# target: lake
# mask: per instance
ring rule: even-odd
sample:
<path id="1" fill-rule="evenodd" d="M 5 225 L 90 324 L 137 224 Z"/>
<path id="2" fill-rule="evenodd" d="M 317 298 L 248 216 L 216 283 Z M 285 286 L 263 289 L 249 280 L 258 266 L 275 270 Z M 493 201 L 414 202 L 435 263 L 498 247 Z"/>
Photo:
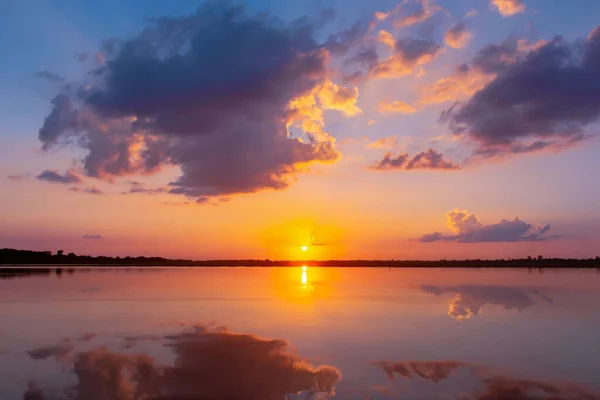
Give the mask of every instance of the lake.
<path id="1" fill-rule="evenodd" d="M 284 268 L 227 268 L 77 269 L 72 273 L 24 276 L 0 280 L 0 400 L 80 399 L 84 400 L 207 399 L 395 399 L 527 400 L 600 399 L 600 275 L 597 270 L 569 270 L 322 268 L 308 266 Z"/>

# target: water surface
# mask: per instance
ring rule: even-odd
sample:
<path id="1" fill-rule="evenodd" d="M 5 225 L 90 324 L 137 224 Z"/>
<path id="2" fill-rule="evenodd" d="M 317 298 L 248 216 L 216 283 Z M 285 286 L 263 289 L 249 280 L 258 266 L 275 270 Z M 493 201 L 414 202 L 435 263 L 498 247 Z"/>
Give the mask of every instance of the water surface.
<path id="1" fill-rule="evenodd" d="M 87 400 L 172 399 L 278 399 L 287 398 L 386 399 L 597 399 L 600 391 L 600 276 L 596 270 L 508 270 L 320 268 L 176 268 L 88 270 L 0 280 L 0 399 L 83 399 Z"/>

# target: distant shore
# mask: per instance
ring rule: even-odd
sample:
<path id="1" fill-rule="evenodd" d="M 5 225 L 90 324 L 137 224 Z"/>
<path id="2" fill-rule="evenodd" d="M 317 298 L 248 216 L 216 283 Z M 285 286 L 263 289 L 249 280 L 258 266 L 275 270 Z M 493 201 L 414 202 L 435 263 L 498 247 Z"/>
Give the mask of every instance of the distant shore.
<path id="1" fill-rule="evenodd" d="M 487 260 L 477 259 L 455 260 L 437 260 L 433 261 L 423 260 L 280 260 L 258 259 L 226 260 L 198 260 L 170 259 L 159 257 L 112 257 L 100 256 L 96 257 L 77 255 L 73 253 L 65 254 L 62 250 L 55 253 L 50 252 L 8 249 L 0 249 L 0 272 L 19 269 L 66 268 L 81 267 L 85 268 L 122 267 L 144 268 L 149 267 L 297 267 L 302 266 L 325 267 L 357 267 L 390 268 L 533 268 L 537 269 L 546 268 L 600 268 L 600 257 L 585 259 L 572 259 L 546 258 L 539 256 L 520 259 L 507 259 Z"/>

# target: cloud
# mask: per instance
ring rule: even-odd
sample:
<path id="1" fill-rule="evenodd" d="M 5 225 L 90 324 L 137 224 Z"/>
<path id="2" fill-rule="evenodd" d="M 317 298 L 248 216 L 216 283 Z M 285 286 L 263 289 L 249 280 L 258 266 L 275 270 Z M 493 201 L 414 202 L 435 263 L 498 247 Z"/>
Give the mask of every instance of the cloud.
<path id="1" fill-rule="evenodd" d="M 393 170 L 452 170 L 461 169 L 460 165 L 444 160 L 443 155 L 432 149 L 428 150 L 417 154 L 411 158 L 409 157 L 408 153 L 399 154 L 395 156 L 390 152 L 386 153 L 383 158 L 374 165 L 369 168 L 380 171 Z"/>
<path id="2" fill-rule="evenodd" d="M 474 400 L 502 400 L 508 398 L 522 400 L 591 400 L 598 399 L 599 395 L 588 390 L 588 389 L 571 384 L 560 384 L 534 380 L 527 380 L 504 376 L 495 376 L 482 379 L 485 386 L 484 391 L 471 398 Z"/>
<path id="3" fill-rule="evenodd" d="M 447 293 L 451 293 L 455 294 L 455 298 L 450 302 L 449 306 L 448 315 L 457 320 L 464 320 L 479 315 L 483 306 L 487 304 L 501 306 L 505 311 L 514 310 L 521 312 L 537 304 L 545 303 L 549 304 L 553 304 L 552 300 L 547 296 L 543 295 L 538 291 L 534 289 L 503 286 L 485 285 L 436 286 L 434 285 L 423 285 L 422 290 L 426 293 L 433 294 L 437 296 Z"/>
<path id="4" fill-rule="evenodd" d="M 465 19 L 467 18 L 471 18 L 477 16 L 478 14 L 477 10 L 473 9 L 472 9 L 466 13 L 464 17 Z"/>
<path id="5" fill-rule="evenodd" d="M 537 241 L 546 240 L 552 238 L 546 235 L 550 230 L 550 224 L 543 227 L 536 227 L 516 217 L 511 220 L 506 219 L 502 219 L 498 222 L 487 225 L 483 224 L 474 214 L 471 214 L 464 210 L 455 209 L 446 214 L 447 221 L 449 226 L 454 233 L 449 235 L 445 235 L 439 232 L 436 232 L 424 235 L 418 240 L 424 243 L 429 243 L 439 241 L 452 241 L 464 243 L 503 242 L 532 241 Z"/>
<path id="6" fill-rule="evenodd" d="M 465 382 L 462 376 L 456 380 L 457 385 L 445 386 L 444 395 L 448 398 L 458 398 L 468 400 L 594 400 L 599 398 L 598 394 L 591 391 L 586 388 L 570 383 L 553 383 L 537 380 L 517 378 L 495 370 L 459 361 L 447 360 L 449 361 L 409 361 L 403 362 L 379 361 L 372 363 L 388 375 L 391 380 L 396 376 L 403 378 L 411 379 L 416 375 L 423 379 L 436 383 L 446 379 L 451 379 L 458 374 L 458 370 L 463 370 L 477 380 L 479 384 L 475 389 L 471 387 L 462 387 L 461 381 Z M 395 393 L 394 390 L 378 387 L 378 392 L 386 392 Z"/>
<path id="7" fill-rule="evenodd" d="M 26 174 L 17 174 L 9 175 L 8 174 L 7 179 L 14 181 L 19 181 L 24 180 L 29 178 L 29 174 L 28 173 Z"/>
<path id="8" fill-rule="evenodd" d="M 394 379 L 395 375 L 411 379 L 415 376 L 437 383 L 448 378 L 453 371 L 467 365 L 464 363 L 453 361 L 418 361 L 400 362 L 378 361 L 373 363 L 375 365 L 383 370 L 387 374 L 390 379 Z"/>
<path id="9" fill-rule="evenodd" d="M 47 169 L 40 173 L 36 178 L 39 180 L 46 181 L 52 183 L 68 184 L 81 183 L 83 182 L 76 169 L 71 169 L 67 170 L 64 174 L 60 174 L 58 171 L 54 170 Z"/>
<path id="10" fill-rule="evenodd" d="M 526 6 L 523 0 L 491 0 L 491 4 L 495 7 L 502 16 L 506 17 L 515 15 L 521 13 L 525 12 Z"/>
<path id="11" fill-rule="evenodd" d="M 380 33 L 379 40 L 392 47 L 392 54 L 387 58 L 373 62 L 369 66 L 369 72 L 370 76 L 381 78 L 395 78 L 412 73 L 415 67 L 425 64 L 433 60 L 440 50 L 441 46 L 428 39 L 419 39 L 410 37 L 394 40 L 385 34 Z"/>
<path id="12" fill-rule="evenodd" d="M 414 2 L 404 2 L 398 5 L 393 13 L 400 15 L 393 21 L 393 26 L 401 28 L 421 23 L 429 19 L 436 13 L 441 10 L 441 7 L 434 5 L 428 0 L 422 0 Z"/>
<path id="13" fill-rule="evenodd" d="M 451 27 L 444 35 L 444 42 L 449 46 L 456 49 L 465 47 L 468 43 L 472 36 L 472 33 L 468 31 L 465 22 L 460 22 Z"/>
<path id="14" fill-rule="evenodd" d="M 127 181 L 130 185 L 130 189 L 126 192 L 122 192 L 122 194 L 149 194 L 154 195 L 152 194 L 166 193 L 169 189 L 161 187 L 157 188 L 146 188 L 142 183 L 135 181 Z"/>
<path id="15" fill-rule="evenodd" d="M 28 388 L 23 395 L 22 399 L 25 400 L 44 400 L 45 398 L 42 391 L 35 385 L 33 383 L 29 383 Z"/>
<path id="16" fill-rule="evenodd" d="M 82 236 L 82 239 L 97 240 L 103 239 L 102 238 L 102 236 L 97 234 L 86 234 Z"/>
<path id="17" fill-rule="evenodd" d="M 457 66 L 453 74 L 447 77 L 440 79 L 435 83 L 422 89 L 421 102 L 425 104 L 459 100 L 473 95 L 483 88 L 500 73 L 526 56 L 528 52 L 541 46 L 543 42 L 529 44 L 524 40 L 517 40 L 509 38 L 498 44 L 491 44 L 484 47 L 477 52 L 470 63 Z"/>
<path id="18" fill-rule="evenodd" d="M 289 23 L 261 14 L 252 16 L 241 6 L 231 6 L 217 1 L 207 3 L 190 16 L 158 18 L 139 34 L 128 40 L 113 39 L 105 42 L 101 51 L 104 61 L 90 71 L 90 81 L 60 93 L 53 99 L 53 108 L 39 131 L 43 149 L 47 150 L 61 143 L 72 142 L 86 151 L 83 161 L 85 175 L 109 181 L 119 176 L 153 174 L 170 165 L 180 167 L 181 175 L 171 181 L 169 193 L 200 199 L 287 188 L 314 163 L 335 163 L 339 158 L 334 139 L 324 130 L 323 111 L 334 110 L 351 117 L 360 111 L 356 104 L 358 89 L 351 87 L 341 87 L 330 80 L 328 66 L 331 58 L 347 51 L 341 48 L 356 45 L 360 40 L 365 23 L 357 23 L 347 30 L 331 36 L 324 44 L 313 39 L 320 25 L 305 18 Z"/>
<path id="19" fill-rule="evenodd" d="M 43 360 L 48 358 L 53 357 L 58 360 L 64 359 L 68 354 L 74 350 L 75 346 L 69 343 L 64 343 L 62 344 L 42 347 L 31 350 L 27 352 L 30 357 L 34 360 Z"/>
<path id="20" fill-rule="evenodd" d="M 45 79 L 52 82 L 64 82 L 65 80 L 64 78 L 55 73 L 44 70 L 45 71 L 39 71 L 37 74 L 38 77 Z"/>
<path id="21" fill-rule="evenodd" d="M 385 137 L 369 143 L 367 143 L 366 147 L 374 149 L 379 148 L 393 148 L 399 145 L 401 139 L 399 137 L 393 136 L 389 136 L 391 137 Z"/>
<path id="22" fill-rule="evenodd" d="M 390 103 L 383 102 L 377 103 L 379 104 L 373 108 L 380 113 L 402 113 L 404 114 L 413 113 L 417 110 L 410 105 L 404 102 L 400 101 L 394 101 Z"/>
<path id="23" fill-rule="evenodd" d="M 68 190 L 75 192 L 88 193 L 88 194 L 97 195 L 103 195 L 104 193 L 102 190 L 95 186 L 91 186 L 89 187 L 80 188 L 78 187 L 72 187 Z"/>
<path id="24" fill-rule="evenodd" d="M 485 156 L 512 153 L 524 153 L 546 149 L 561 150 L 592 136 L 586 129 L 600 118 L 600 88 L 587 83 L 600 80 L 600 28 L 595 28 L 585 40 L 568 42 L 560 37 L 530 45 L 520 42 L 510 45 L 506 43 L 484 49 L 473 60 L 480 70 L 496 74 L 494 78 L 464 102 L 456 105 L 444 113 L 442 120 L 448 122 L 454 135 L 466 135 L 479 146 L 479 154 Z M 514 60 L 512 54 L 527 54 Z"/>
<path id="25" fill-rule="evenodd" d="M 288 350 L 288 343 L 283 340 L 262 339 L 251 335 L 233 334 L 226 331 L 197 327 L 180 334 L 167 336 L 167 346 L 173 350 L 175 359 L 172 365 L 158 365 L 155 359 L 144 354 L 138 355 L 111 352 L 102 348 L 76 354 L 72 368 L 78 382 L 71 388 L 65 388 L 64 392 L 71 393 L 73 400 L 108 400 L 132 398 L 147 399 L 245 399 L 249 400 L 282 399 L 289 394 L 305 391 L 318 395 L 334 395 L 335 384 L 341 379 L 341 373 L 333 366 L 312 366 Z"/>

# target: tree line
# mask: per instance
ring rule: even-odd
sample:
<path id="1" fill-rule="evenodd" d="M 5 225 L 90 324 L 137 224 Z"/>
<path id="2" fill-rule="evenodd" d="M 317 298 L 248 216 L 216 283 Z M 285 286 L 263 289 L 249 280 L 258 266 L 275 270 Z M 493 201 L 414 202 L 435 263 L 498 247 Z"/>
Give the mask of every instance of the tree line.
<path id="1" fill-rule="evenodd" d="M 328 267 L 417 267 L 500 268 L 504 267 L 511 268 L 600 268 L 600 256 L 594 258 L 580 259 L 545 258 L 541 255 L 522 259 L 499 259 L 495 260 L 479 259 L 426 261 L 422 260 L 328 260 L 324 261 L 312 260 L 272 260 L 268 259 L 200 260 L 172 259 L 160 257 L 118 257 L 79 255 L 71 252 L 67 254 L 61 249 L 56 252 L 23 250 L 5 248 L 0 250 L 0 265 L 10 266 L 31 265 L 128 266 L 259 266 L 269 267 L 280 266 L 301 266 L 306 265 Z"/>

